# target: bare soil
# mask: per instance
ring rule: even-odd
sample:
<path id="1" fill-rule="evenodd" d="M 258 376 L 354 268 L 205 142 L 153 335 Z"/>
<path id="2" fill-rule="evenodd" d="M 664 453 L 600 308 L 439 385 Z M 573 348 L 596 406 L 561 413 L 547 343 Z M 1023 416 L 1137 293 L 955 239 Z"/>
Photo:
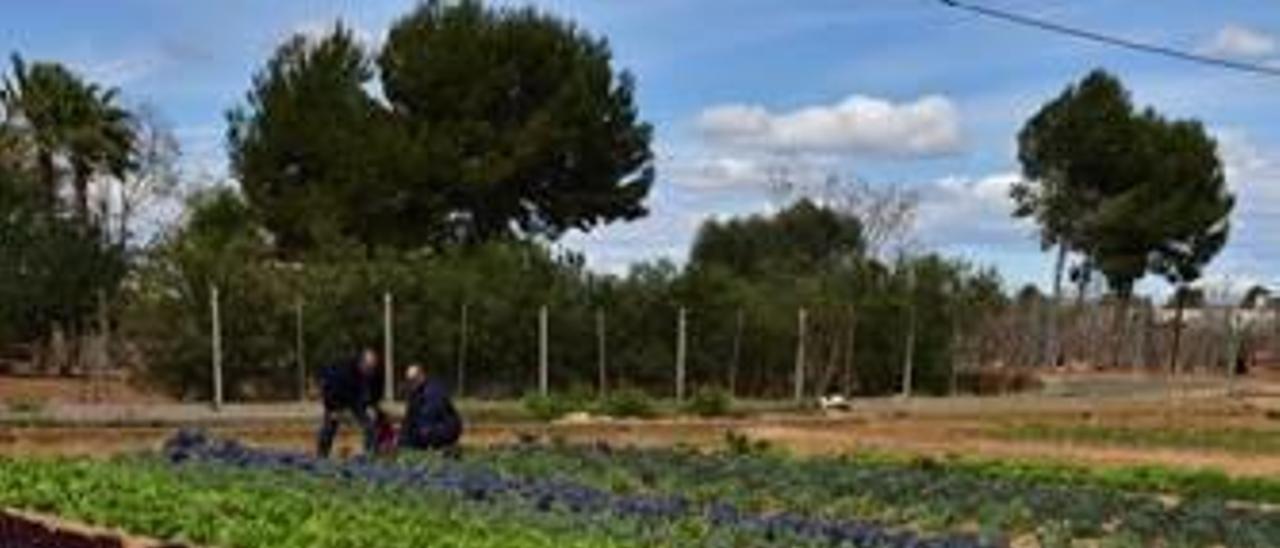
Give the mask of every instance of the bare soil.
<path id="1" fill-rule="evenodd" d="M 41 406 L 78 402 L 107 402 L 137 404 L 151 404 L 172 401 L 165 396 L 142 389 L 118 378 L 108 378 L 91 381 L 81 378 L 35 377 L 6 375 L 0 377 L 0 406 L 24 405 Z"/>
<path id="2" fill-rule="evenodd" d="M 29 512 L 6 509 L 0 509 L 0 546 L 18 546 L 30 548 L 182 548 L 188 545 L 173 543 L 168 543 L 131 535 L 118 531 L 92 527 L 70 521 Z"/>
<path id="3" fill-rule="evenodd" d="M 1270 377 L 1233 383 L 1230 396 L 1222 379 L 1187 379 L 1174 384 L 1127 374 L 1070 374 L 1047 379 L 1046 386 L 1076 393 L 1070 396 L 1031 395 L 988 398 L 857 400 L 852 412 L 828 415 L 760 414 L 747 419 L 673 419 L 646 421 L 596 420 L 557 424 L 486 422 L 470 424 L 464 442 L 472 447 L 509 442 L 524 434 L 575 442 L 607 441 L 616 445 L 663 446 L 682 444 L 707 447 L 721 445 L 727 432 L 734 431 L 770 441 L 801 455 L 830 455 L 870 449 L 911 454 L 1063 461 L 1102 466 L 1160 465 L 1184 468 L 1215 468 L 1235 476 L 1274 476 L 1280 473 L 1280 455 L 1241 454 L 1225 450 L 1125 448 L 1098 444 L 997 439 L 992 432 L 1003 426 L 1029 422 L 1058 425 L 1118 426 L 1169 429 L 1239 428 L 1275 431 L 1280 428 L 1280 384 Z M 123 416 L 147 417 L 133 425 L 70 420 L 64 425 L 24 425 L 16 421 L 0 427 L 0 455 L 72 455 L 104 457 L 122 453 L 157 449 L 176 426 L 160 426 L 150 420 L 176 413 L 185 413 L 198 422 L 212 415 L 206 408 L 198 410 L 167 404 L 114 409 Z M 222 411 L 221 419 L 203 422 L 211 432 L 253 444 L 304 451 L 312 450 L 318 409 L 294 404 L 276 406 L 245 406 Z M 358 432 L 353 424 L 343 424 L 337 453 L 348 454 L 357 448 Z M 68 417 L 91 417 L 108 409 L 81 405 Z"/>

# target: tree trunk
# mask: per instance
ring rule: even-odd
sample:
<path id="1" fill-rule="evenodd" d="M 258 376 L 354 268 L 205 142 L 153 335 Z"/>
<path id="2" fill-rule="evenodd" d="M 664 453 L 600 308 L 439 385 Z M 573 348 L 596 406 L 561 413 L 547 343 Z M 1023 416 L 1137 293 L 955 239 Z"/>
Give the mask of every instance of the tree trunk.
<path id="1" fill-rule="evenodd" d="M 81 225 L 81 229 L 87 232 L 91 224 L 89 212 L 89 202 L 88 193 L 89 179 L 92 173 L 86 167 L 78 165 L 74 167 L 73 180 L 75 199 L 76 216 Z"/>
<path id="2" fill-rule="evenodd" d="M 1060 243 L 1054 269 L 1054 277 L 1052 291 L 1052 298 L 1047 317 L 1046 342 L 1046 357 L 1050 366 L 1055 367 L 1061 363 L 1059 345 L 1059 315 L 1061 304 L 1062 281 L 1065 265 L 1067 250 L 1065 243 Z"/>
<path id="3" fill-rule="evenodd" d="M 856 310 L 851 306 L 849 309 L 849 320 L 847 328 L 847 337 L 846 346 L 847 350 L 844 359 L 844 380 L 843 395 L 847 397 L 852 396 L 856 382 L 855 367 L 855 353 L 857 318 Z"/>
<path id="4" fill-rule="evenodd" d="M 1112 368 L 1119 368 L 1125 339 L 1128 331 L 1128 314 L 1131 301 L 1128 292 L 1117 294 L 1118 298 L 1113 315 L 1112 332 L 1111 364 Z"/>
<path id="5" fill-rule="evenodd" d="M 57 206 L 58 185 L 57 176 L 52 153 L 47 151 L 42 151 L 38 153 L 37 163 L 45 194 L 44 199 L 48 214 L 56 214 Z"/>

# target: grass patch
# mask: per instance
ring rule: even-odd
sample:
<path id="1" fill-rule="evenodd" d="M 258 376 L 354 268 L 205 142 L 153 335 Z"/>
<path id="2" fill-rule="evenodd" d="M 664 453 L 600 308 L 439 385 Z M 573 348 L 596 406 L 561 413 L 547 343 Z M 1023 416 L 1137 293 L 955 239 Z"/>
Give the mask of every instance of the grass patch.
<path id="1" fill-rule="evenodd" d="M 1165 494 L 1186 498 L 1206 498 L 1265 504 L 1280 504 L 1280 479 L 1260 477 L 1232 477 L 1217 469 L 1186 469 L 1155 465 L 1098 468 L 1074 463 L 1036 460 L 999 460 L 954 456 L 936 458 L 880 452 L 860 452 L 842 458 L 858 466 L 882 466 L 888 468 L 913 468 L 971 475 L 992 480 L 1006 480 L 1038 485 L 1072 487 L 1092 487 L 1121 492 Z"/>
<path id="2" fill-rule="evenodd" d="M 21 415 L 39 415 L 43 413 L 47 406 L 45 399 L 25 397 L 10 398 L 6 403 L 6 409 L 11 413 Z"/>
<path id="3" fill-rule="evenodd" d="M 1170 449 L 1192 449 L 1263 455 L 1280 454 L 1280 430 L 1233 428 L 1193 429 L 1189 428 L 1149 428 L 1089 425 L 1020 424 L 995 429 L 993 433 L 996 438 L 1021 441 L 1046 441 L 1079 443 L 1123 447 Z"/>

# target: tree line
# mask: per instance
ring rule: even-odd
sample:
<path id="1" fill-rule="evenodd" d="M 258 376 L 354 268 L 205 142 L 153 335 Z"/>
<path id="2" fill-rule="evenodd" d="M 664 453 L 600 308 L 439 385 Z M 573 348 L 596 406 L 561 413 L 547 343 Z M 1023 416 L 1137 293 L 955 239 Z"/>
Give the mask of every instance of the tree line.
<path id="1" fill-rule="evenodd" d="M 907 252 L 891 240 L 907 231 L 914 211 L 912 194 L 853 186 L 839 199 L 798 199 L 776 213 L 704 223 L 683 265 L 661 260 L 634 265 L 624 276 L 586 270 L 582 256 L 555 252 L 550 244 L 562 234 L 642 217 L 655 174 L 651 126 L 639 116 L 633 75 L 614 66 L 608 42 L 568 21 L 538 10 L 433 0 L 400 17 L 376 51 L 339 23 L 322 36 L 289 38 L 257 71 L 242 102 L 227 111 L 228 161 L 235 184 L 187 191 L 181 218 L 153 234 L 138 235 L 139 210 L 172 192 L 181 179 L 176 142 L 149 108 L 122 105 L 118 91 L 99 87 L 58 64 L 13 58 L 0 103 L 0 236 L 7 260 L 0 263 L 0 342 L 29 342 L 45 350 L 58 340 L 113 333 L 112 361 L 131 364 L 148 379 L 183 397 L 207 398 L 211 291 L 220 290 L 231 397 L 274 398 L 297 392 L 299 371 L 381 339 L 383 294 L 395 297 L 396 353 L 446 372 L 471 394 L 516 395 L 531 385 L 537 357 L 537 310 L 550 309 L 554 383 L 562 389 L 594 382 L 601 319 L 605 322 L 611 381 L 661 393 L 670 386 L 679 310 L 688 316 L 691 385 L 715 385 L 758 397 L 789 395 L 802 332 L 809 391 L 868 394 L 953 392 L 983 365 L 1055 362 L 1060 287 L 1066 268 L 1082 289 L 1098 274 L 1123 304 L 1142 275 L 1155 272 L 1186 290 L 1225 243 L 1234 199 L 1227 191 L 1215 144 L 1199 123 L 1135 108 L 1118 79 L 1099 70 L 1067 88 L 1032 117 L 1017 136 L 1025 180 L 1013 189 L 1014 215 L 1038 222 L 1041 242 L 1057 251 L 1053 302 L 1007 295 L 997 272 L 935 254 Z M 1012 319 L 1025 323 L 1033 310 L 1037 356 L 1015 358 L 1004 348 Z M 1127 325 L 1128 312 L 1117 306 L 1116 327 Z"/>
<path id="2" fill-rule="evenodd" d="M 584 268 L 583 257 L 531 242 L 505 241 L 417 254 L 386 253 L 368 257 L 360 244 L 328 248 L 326 258 L 300 262 L 273 259 L 270 242 L 242 196 L 228 188 L 196 195 L 186 224 L 154 249 L 137 269 L 127 334 L 150 357 L 151 375 L 177 394 L 207 399 L 210 386 L 210 288 L 219 287 L 226 375 L 230 398 L 285 398 L 297 395 L 299 359 L 314 368 L 363 344 L 381 347 L 384 293 L 393 296 L 395 351 L 400 365 L 419 360 L 469 396 L 516 397 L 537 387 L 539 308 L 548 309 L 552 390 L 594 390 L 598 381 L 600 320 L 604 320 L 608 385 L 642 388 L 654 395 L 673 394 L 679 315 L 683 308 L 687 317 L 688 386 L 732 390 L 740 396 L 790 397 L 798 342 L 797 313 L 806 309 L 806 394 L 841 392 L 876 395 L 901 392 L 907 344 L 914 345 L 914 391 L 943 395 L 968 378 L 957 343 L 978 337 L 983 317 L 996 318 L 1008 304 L 997 273 L 931 254 L 886 265 L 865 254 L 860 222 L 850 215 L 803 200 L 774 215 L 705 223 L 683 268 L 667 260 L 637 264 L 625 275 L 598 274 Z"/>

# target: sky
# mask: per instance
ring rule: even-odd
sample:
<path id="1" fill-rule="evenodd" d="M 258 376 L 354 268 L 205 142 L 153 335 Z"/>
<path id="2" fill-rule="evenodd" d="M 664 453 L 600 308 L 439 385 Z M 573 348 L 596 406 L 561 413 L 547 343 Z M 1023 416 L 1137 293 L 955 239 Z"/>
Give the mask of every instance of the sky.
<path id="1" fill-rule="evenodd" d="M 1280 283 L 1280 77 L 1242 73 L 1056 36 L 955 10 L 933 0 L 534 0 L 528 2 L 608 39 L 618 68 L 635 74 L 641 115 L 654 125 L 658 176 L 643 220 L 567 236 L 556 245 L 583 252 L 591 269 L 623 273 L 634 262 L 667 258 L 681 262 L 701 221 L 776 210 L 784 200 L 770 183 L 784 172 L 804 188 L 833 174 L 879 187 L 897 185 L 915 192 L 920 201 L 914 235 L 919 251 L 933 251 L 998 268 L 1011 288 L 1030 282 L 1048 286 L 1053 258 L 1039 248 L 1034 225 L 1012 219 L 1008 189 L 1018 178 L 1015 136 L 1022 123 L 1041 105 L 1096 67 L 1121 77 L 1139 105 L 1151 105 L 1169 116 L 1200 118 L 1218 140 L 1230 185 L 1238 197 L 1230 243 L 1210 269 L 1207 280 L 1235 284 Z M 97 82 L 119 87 L 127 101 L 150 106 L 172 127 L 184 148 L 184 166 L 194 181 L 227 181 L 224 112 L 241 101 L 254 73 L 282 40 L 295 33 L 319 34 L 340 18 L 374 48 L 394 21 L 416 5 L 412 0 L 119 0 L 111 2 L 46 0 L 8 4 L 0 21 L 0 48 L 34 59 L 63 61 Z M 1280 10 L 1269 0 L 1161 0 L 969 0 L 974 3 L 1173 48 L 1280 67 Z M 1141 291 L 1164 292 L 1154 278 L 1140 285 Z"/>

